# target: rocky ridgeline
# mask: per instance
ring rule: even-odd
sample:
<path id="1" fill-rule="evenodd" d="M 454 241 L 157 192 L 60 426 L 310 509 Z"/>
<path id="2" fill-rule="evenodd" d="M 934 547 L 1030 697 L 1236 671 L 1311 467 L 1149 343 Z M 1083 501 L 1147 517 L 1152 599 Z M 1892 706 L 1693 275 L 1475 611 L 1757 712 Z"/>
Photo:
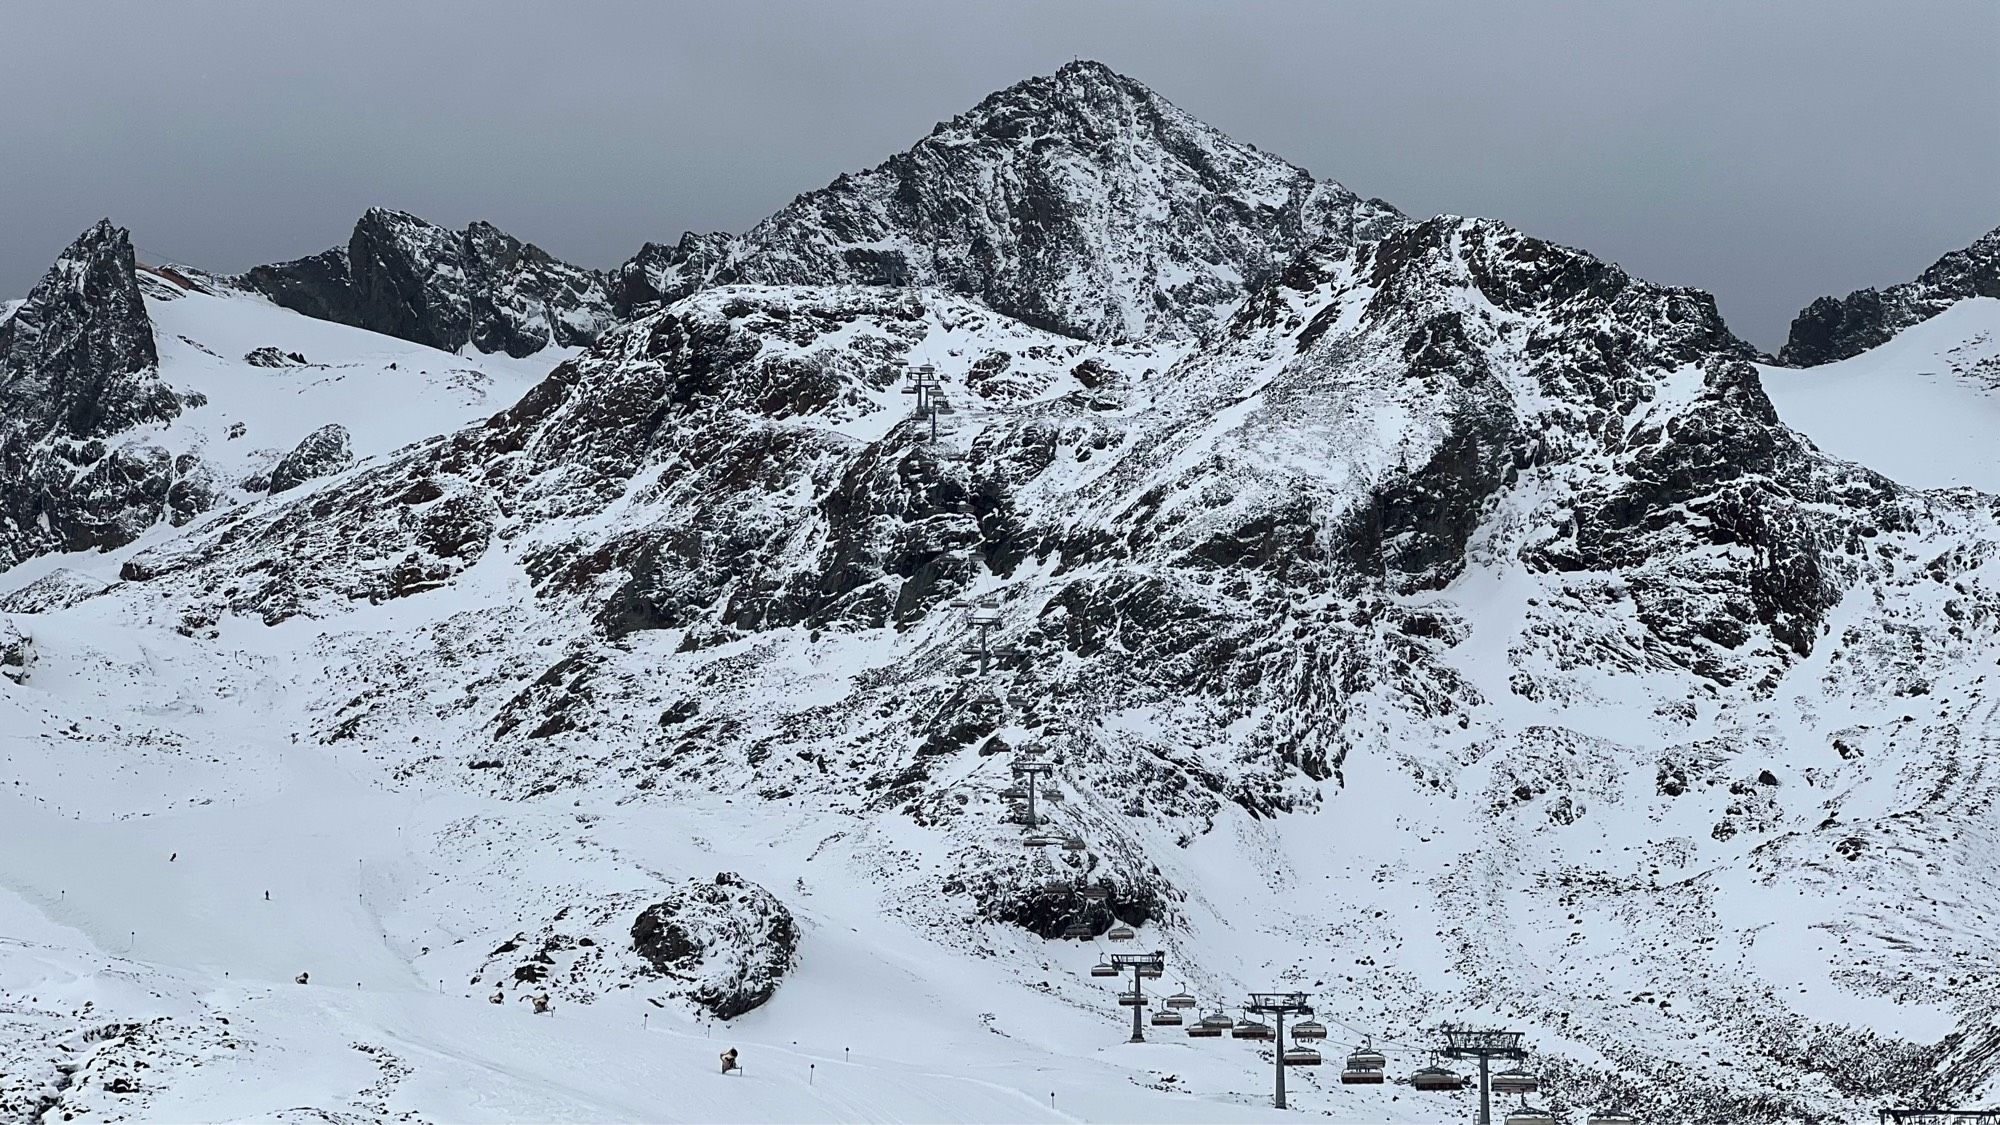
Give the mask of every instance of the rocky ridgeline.
<path id="1" fill-rule="evenodd" d="M 126 432 L 153 425 L 169 425 L 187 405 L 159 379 L 152 326 L 144 305 L 128 231 L 101 220 L 69 246 L 0 329 L 0 571 L 43 552 L 100 549 L 124 544 L 162 518 L 179 526 L 214 504 L 218 488 L 199 458 L 175 454 Z"/>
<path id="2" fill-rule="evenodd" d="M 612 299 L 603 275 L 564 263 L 482 221 L 455 232 L 402 212 L 376 207 L 359 219 L 347 245 L 296 261 L 256 267 L 234 280 L 283 306 L 317 318 L 347 324 L 453 352 L 465 347 L 523 357 L 549 346 L 581 346 L 593 342 L 612 322 Z"/>
<path id="3" fill-rule="evenodd" d="M 1942 256 L 1914 280 L 1879 290 L 1871 288 L 1856 291 L 1843 298 L 1821 297 L 1804 309 L 1791 325 L 1787 343 L 1778 354 L 1780 362 L 1801 368 L 1853 357 L 1884 342 L 1903 329 L 1941 313 L 1957 301 L 1973 296 L 2000 298 L 2000 231 L 1998 227 L 1964 248 Z"/>

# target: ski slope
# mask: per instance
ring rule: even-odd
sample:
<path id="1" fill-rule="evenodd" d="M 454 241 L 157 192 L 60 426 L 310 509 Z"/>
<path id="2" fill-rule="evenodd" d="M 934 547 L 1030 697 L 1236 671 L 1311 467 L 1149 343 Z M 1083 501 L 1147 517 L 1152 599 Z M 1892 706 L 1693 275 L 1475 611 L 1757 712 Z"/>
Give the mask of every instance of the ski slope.
<path id="1" fill-rule="evenodd" d="M 585 797 L 526 804 L 393 785 L 331 748 L 288 738 L 299 722 L 288 680 L 321 638 L 248 626 L 235 655 L 222 657 L 160 628 L 127 628 L 113 598 L 73 609 L 65 629 L 39 634 L 31 688 L 0 692 L 0 762 L 11 782 L 0 794 L 11 842 L 0 859 L 0 986 L 13 1001 L 0 1019 L 0 1071 L 33 1084 L 53 1084 L 58 1062 L 82 1063 L 63 1108 L 91 1107 L 92 1119 L 223 1120 L 272 1118 L 319 1106 L 360 1120 L 409 1113 L 436 1120 L 873 1121 L 1264 1120 L 1268 1068 L 1246 1045 L 1169 1039 L 1133 1047 L 1106 987 L 1075 996 L 1093 951 L 1074 945 L 1040 950 L 1041 973 L 1023 974 L 1027 946 L 968 957 L 883 921 L 868 890 L 822 845 L 839 818 L 740 818 L 726 802 L 665 810 Z M 722 1029 L 648 1002 L 643 982 L 591 1004 L 558 1002 L 553 1017 L 530 1015 L 522 985 L 497 1007 L 469 979 L 490 949 L 552 903 L 673 872 L 736 871 L 785 890 L 806 931 L 800 967 L 769 1005 Z M 82 1033 L 114 1014 L 119 1021 L 166 1021 L 138 1043 L 85 1042 Z M 722 1078 L 714 1057 L 724 1043 L 742 1050 L 746 1074 Z M 1056 996 L 1021 987 L 1028 975 L 1065 978 Z M 118 1075 L 137 1076 L 138 1093 L 106 1092 Z M 1294 1078 L 1302 1098 L 1312 1100 L 1313 1079 Z"/>
<path id="2" fill-rule="evenodd" d="M 1933 318 L 1906 328 L 1886 343 L 1853 358 L 1811 368 L 1759 367 L 1763 383 L 1782 420 L 1832 455 L 1870 467 L 1906 485 L 1923 488 L 1965 487 L 2000 493 L 2000 455 L 1992 443 L 2000 428 L 2000 298 L 1967 298 Z"/>

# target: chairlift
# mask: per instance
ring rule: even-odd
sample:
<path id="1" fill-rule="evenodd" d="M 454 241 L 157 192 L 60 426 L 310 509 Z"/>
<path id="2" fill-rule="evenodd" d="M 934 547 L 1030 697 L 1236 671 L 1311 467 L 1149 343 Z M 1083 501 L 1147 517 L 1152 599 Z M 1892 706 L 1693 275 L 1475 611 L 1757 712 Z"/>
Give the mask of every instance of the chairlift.
<path id="1" fill-rule="evenodd" d="M 1030 848 L 1053 846 L 1061 843 L 1061 837 L 1042 834 L 1029 834 L 1022 838 L 1023 845 Z"/>
<path id="2" fill-rule="evenodd" d="M 1275 1039 L 1275 1033 L 1269 1025 L 1247 1016 L 1235 1023 L 1231 1033 L 1232 1038 L 1248 1040 L 1267 1041 Z"/>
<path id="3" fill-rule="evenodd" d="M 1411 1078 L 1411 1084 L 1416 1090 L 1434 1092 L 1451 1092 L 1464 1089 L 1467 1081 L 1464 1076 L 1441 1066 L 1431 1065 L 1418 1070 Z"/>
<path id="4" fill-rule="evenodd" d="M 1529 1106 L 1524 1098 L 1518 1107 L 1503 1119 L 1503 1125 L 1556 1125 L 1556 1118 L 1545 1110 Z"/>
<path id="5" fill-rule="evenodd" d="M 1078 889 L 1079 896 L 1088 902 L 1102 902 L 1109 898 L 1109 888 L 1101 884 L 1086 884 Z"/>
<path id="6" fill-rule="evenodd" d="M 1538 1079 L 1533 1075 L 1518 1069 L 1509 1069 L 1492 1075 L 1488 1083 L 1493 1092 L 1511 1095 L 1524 1095 L 1536 1092 L 1539 1087 Z"/>
<path id="7" fill-rule="evenodd" d="M 1316 1066 L 1321 1065 L 1323 1061 L 1321 1053 L 1315 1049 L 1299 1046 L 1295 1046 L 1284 1051 L 1282 1055 L 1282 1064 L 1286 1066 Z"/>
<path id="8" fill-rule="evenodd" d="M 1341 1084 L 1354 1085 L 1360 1084 L 1373 1085 L 1385 1084 L 1385 1074 L 1380 1068 L 1356 1068 L 1350 1065 L 1342 1069 L 1340 1077 Z"/>
<path id="9" fill-rule="evenodd" d="M 1223 1034 L 1223 1029 L 1210 1026 L 1203 1020 L 1187 1027 L 1187 1035 L 1191 1038 L 1220 1038 Z"/>
<path id="10" fill-rule="evenodd" d="M 1315 1020 L 1307 1019 L 1294 1026 L 1293 1033 L 1294 1038 L 1301 1040 L 1323 1040 L 1327 1035 L 1327 1029 L 1323 1024 Z"/>
<path id="11" fill-rule="evenodd" d="M 1144 964 L 1139 967 L 1138 974 L 1142 979 L 1160 979 L 1163 975 L 1164 969 L 1156 965 Z"/>
<path id="12" fill-rule="evenodd" d="M 1590 1113 L 1587 1119 L 1587 1125 L 1639 1125 L 1637 1117 L 1620 1109 L 1614 1108 L 1598 1109 Z"/>
<path id="13" fill-rule="evenodd" d="M 1089 971 L 1089 975 L 1095 978 L 1116 977 L 1120 975 L 1119 969 L 1108 961 L 1104 961 L 1093 965 Z"/>
<path id="14" fill-rule="evenodd" d="M 1217 1010 L 1203 1016 L 1200 1021 L 1202 1025 L 1220 1031 L 1228 1031 L 1232 1029 L 1235 1022 L 1225 1012 Z"/>
<path id="15" fill-rule="evenodd" d="M 1069 836 L 1064 841 L 1062 846 L 1066 852 L 1079 852 L 1087 850 L 1088 845 L 1082 838 L 1075 836 Z"/>
<path id="16" fill-rule="evenodd" d="M 1372 1047 L 1372 1039 L 1365 1040 L 1363 1047 L 1350 1053 L 1345 1062 L 1349 1069 L 1373 1070 L 1381 1071 L 1387 1064 L 1386 1056 Z"/>
<path id="17" fill-rule="evenodd" d="M 1169 1008 L 1186 1010 L 1195 1008 L 1198 1000 L 1191 994 L 1183 992 L 1174 994 L 1167 997 L 1164 1002 Z"/>
<path id="18" fill-rule="evenodd" d="M 1144 1007 L 1144 999 L 1141 994 L 1130 991 L 1118 993 L 1118 1004 L 1122 1007 Z"/>
<path id="19" fill-rule="evenodd" d="M 1072 922 L 1066 926 L 1062 932 L 1062 938 L 1072 940 L 1087 939 L 1094 936 L 1094 929 L 1089 925 L 1082 922 Z"/>
<path id="20" fill-rule="evenodd" d="M 999 797 L 1008 800 L 1025 800 L 1028 795 L 1028 790 L 1018 785 L 1011 785 L 999 791 Z"/>
<path id="21" fill-rule="evenodd" d="M 1108 940 L 1115 942 L 1129 942 L 1136 939 L 1136 932 L 1132 927 L 1122 925 L 1113 928 L 1105 935 Z"/>
<path id="22" fill-rule="evenodd" d="M 1169 1009 L 1162 1009 L 1154 1011 L 1149 1022 L 1154 1026 L 1182 1026 L 1183 1018 L 1180 1012 Z"/>

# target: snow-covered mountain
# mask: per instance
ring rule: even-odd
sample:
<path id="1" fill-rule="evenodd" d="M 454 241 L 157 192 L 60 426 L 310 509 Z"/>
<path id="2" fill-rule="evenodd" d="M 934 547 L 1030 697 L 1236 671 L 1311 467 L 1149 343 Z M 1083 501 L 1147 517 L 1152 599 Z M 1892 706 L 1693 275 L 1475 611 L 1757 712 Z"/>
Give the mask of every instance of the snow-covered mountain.
<path id="1" fill-rule="evenodd" d="M 1081 61 L 998 92 L 883 164 L 807 194 L 741 236 L 715 279 L 725 282 L 934 286 L 977 297 L 1007 316 L 1057 332 L 1098 340 L 1199 337 L 1214 328 L 1246 294 L 1276 274 L 1296 253 L 1319 241 L 1342 247 L 1378 236 L 1403 222 L 1398 211 L 1240 142 L 1194 119 L 1141 84 L 1095 62 Z"/>
<path id="2" fill-rule="evenodd" d="M 1926 478 L 1841 430 L 1840 396 L 1946 361 L 1961 381 L 1990 376 L 1983 301 L 1968 301 L 1867 355 L 1782 388 L 1696 290 L 1660 286 L 1488 219 L 1409 220 L 1353 201 L 1346 221 L 1308 219 L 1337 190 L 1191 124 L 1132 82 L 1087 64 L 1004 91 L 885 167 L 809 197 L 743 239 L 689 239 L 634 259 L 615 298 L 639 316 L 579 352 L 471 360 L 297 315 L 208 279 L 136 271 L 120 231 L 100 227 L 35 292 L 11 324 L 10 418 L 64 414 L 43 387 L 77 383 L 34 333 L 57 317 L 174 422 L 119 416 L 105 437 L 198 455 L 219 485 L 215 503 L 112 544 L 39 544 L 0 569 L 0 801 L 23 846 L 0 851 L 0 1010 L 0 1110 L 120 1118 L 1263 1119 L 1270 1056 L 1165 1030 L 1130 1046 L 1111 982 L 1088 975 L 1122 923 L 1208 1008 L 1269 987 L 1309 989 L 1340 1053 L 1372 1036 L 1398 1080 L 1372 1089 L 1298 1071 L 1295 1104 L 1348 1122 L 1461 1119 L 1470 1096 L 1418 1094 L 1404 1083 L 1445 1021 L 1524 1029 L 1560 1120 L 1618 1102 L 1655 1121 L 1860 1121 L 1891 1100 L 2000 1097 L 2000 1018 L 1989 932 L 2000 840 L 1986 750 L 2000 702 L 2000 528 L 1992 495 Z M 1072 240 L 1055 272 L 859 276 L 845 251 L 917 214 L 869 208 L 863 178 L 916 176 L 926 222 L 983 211 L 976 191 L 1044 159 L 1075 172 L 1041 215 L 1102 192 L 1120 242 Z M 1030 746 L 1051 763 L 1053 847 L 1024 846 L 1003 791 Z M 1284 183 L 1299 210 L 1210 211 L 1206 250 L 1130 216 L 1178 216 L 1251 182 Z M 968 600 L 991 606 L 1011 656 L 986 675 L 967 670 Z M 1236 271 L 1248 297 L 1139 268 L 1185 252 Z M 694 282 L 716 261 L 809 271 L 775 284 Z M 906 372 L 931 364 L 949 414 L 913 416 Z M 714 1036 L 746 1047 L 742 1084 L 712 1072 Z M 1080 878 L 1108 887 L 1102 907 L 1071 893 Z M 544 989 L 553 1020 L 518 1002 Z"/>
<path id="3" fill-rule="evenodd" d="M 1810 304 L 1792 323 L 1787 344 L 1779 351 L 1779 361 L 1789 366 L 1806 367 L 1854 357 L 1891 339 L 1898 332 L 1942 313 L 1960 301 L 1973 297 L 2000 298 L 2000 227 L 1965 247 L 1942 256 L 1916 279 L 1879 290 L 1871 288 L 1855 291 L 1844 298 L 1822 297 Z"/>

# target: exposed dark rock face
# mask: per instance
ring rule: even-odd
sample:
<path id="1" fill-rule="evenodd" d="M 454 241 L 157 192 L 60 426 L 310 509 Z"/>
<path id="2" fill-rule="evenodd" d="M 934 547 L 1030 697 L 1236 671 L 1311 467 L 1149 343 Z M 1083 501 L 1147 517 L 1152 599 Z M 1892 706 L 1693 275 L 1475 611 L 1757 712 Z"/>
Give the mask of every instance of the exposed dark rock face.
<path id="1" fill-rule="evenodd" d="M 717 282 L 934 286 L 977 297 L 1009 316 L 1057 332 L 1094 339 L 1203 335 L 1218 325 L 1229 309 L 1307 246 L 1322 241 L 1341 248 L 1378 236 L 1403 222 L 1397 211 L 1227 137 L 1189 116 L 1138 82 L 1093 62 L 1078 62 L 995 94 L 887 162 L 801 197 L 739 238 Z"/>
<path id="2" fill-rule="evenodd" d="M 172 423 L 184 405 L 159 379 L 151 322 L 145 310 L 128 233 L 104 220 L 85 232 L 66 250 L 11 317 L 0 323 L 0 570 L 47 551 L 99 549 L 120 546 L 163 517 L 181 524 L 214 503 L 215 492 L 197 458 L 173 456 L 148 442 L 117 439 L 121 433 L 142 426 Z"/>
<path id="3" fill-rule="evenodd" d="M 65 250 L 12 316 L 0 324 L 0 417 L 39 438 L 48 434 L 77 439 L 101 438 L 143 423 L 170 420 L 180 413 L 180 404 L 157 377 L 157 351 L 135 272 L 134 254 L 126 229 L 113 227 L 107 218 L 85 232 Z"/>
<path id="4" fill-rule="evenodd" d="M 757 1008 L 769 1000 L 794 963 L 800 934 L 787 907 L 767 890 L 733 873 L 720 873 L 711 881 L 689 880 L 675 887 L 663 900 L 647 907 L 631 924 L 632 948 L 658 973 L 676 983 L 676 990 L 722 1019 L 730 1019 Z"/>
<path id="5" fill-rule="evenodd" d="M 602 275 L 558 261 L 534 245 L 522 243 L 487 223 L 477 222 L 457 233 L 405 213 L 376 207 L 359 219 L 347 246 L 297 261 L 257 267 L 236 280 L 283 306 L 311 316 L 360 327 L 450 351 L 467 347 L 525 357 L 545 347 L 589 345 L 612 323 L 610 295 Z"/>
<path id="6" fill-rule="evenodd" d="M 2000 297 L 2000 227 L 1965 247 L 1942 256 L 1916 279 L 1880 290 L 1869 288 L 1856 291 L 1844 298 L 1822 297 L 1810 304 L 1791 324 L 1788 341 L 1779 354 L 1779 362 L 1802 368 L 1849 358 L 1885 342 L 1901 330 L 1938 314 L 1967 297 Z"/>
<path id="7" fill-rule="evenodd" d="M 612 283 L 612 312 L 617 321 L 624 322 L 646 315 L 683 298 L 704 286 L 725 260 L 734 238 L 727 234 L 686 232 L 674 246 L 649 242 L 619 268 Z"/>
<path id="8" fill-rule="evenodd" d="M 267 491 L 273 495 L 287 491 L 307 481 L 342 471 L 354 463 L 349 432 L 340 424 L 328 424 L 314 431 L 299 442 L 272 470 Z"/>

